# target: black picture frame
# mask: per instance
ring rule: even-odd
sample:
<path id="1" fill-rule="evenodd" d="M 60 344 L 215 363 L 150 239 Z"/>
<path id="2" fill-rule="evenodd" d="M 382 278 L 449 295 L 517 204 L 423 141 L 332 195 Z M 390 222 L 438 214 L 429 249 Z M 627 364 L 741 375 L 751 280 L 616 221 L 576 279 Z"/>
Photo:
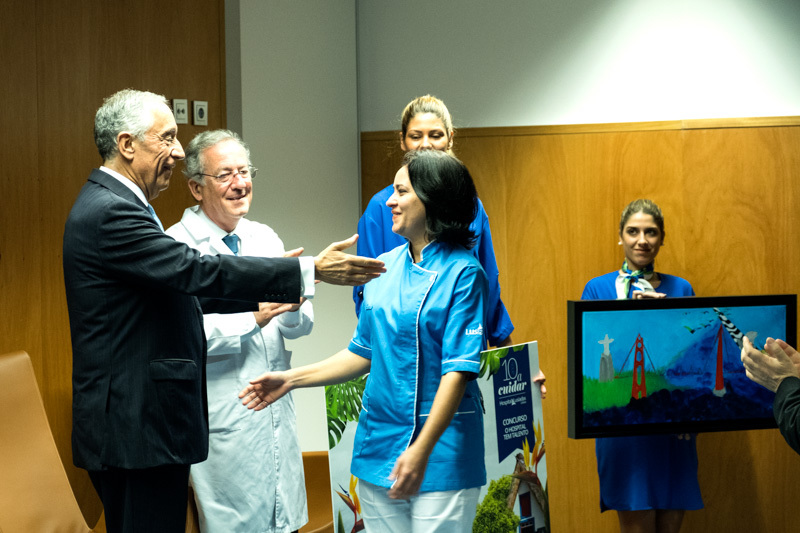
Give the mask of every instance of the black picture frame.
<path id="1" fill-rule="evenodd" d="M 575 439 L 655 434 L 708 432 L 772 428 L 776 427 L 771 408 L 775 394 L 746 378 L 735 335 L 754 335 L 756 347 L 762 347 L 766 337 L 781 338 L 795 347 L 797 338 L 797 295 L 777 295 L 665 298 L 661 299 L 568 301 L 568 436 Z M 632 395 L 626 405 L 623 398 L 629 381 Z M 647 376 L 652 384 L 647 391 Z M 613 351 L 609 346 L 618 341 Z"/>

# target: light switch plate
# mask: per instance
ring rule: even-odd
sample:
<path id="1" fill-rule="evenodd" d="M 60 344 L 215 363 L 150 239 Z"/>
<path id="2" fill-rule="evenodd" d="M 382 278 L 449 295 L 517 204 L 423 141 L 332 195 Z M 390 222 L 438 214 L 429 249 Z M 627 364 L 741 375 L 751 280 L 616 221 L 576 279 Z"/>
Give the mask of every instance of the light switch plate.
<path id="1" fill-rule="evenodd" d="M 193 121 L 194 125 L 202 126 L 206 126 L 208 123 L 208 101 L 199 101 L 195 100 L 193 103 Z"/>
<path id="2" fill-rule="evenodd" d="M 188 124 L 188 99 L 176 99 L 178 98 L 172 100 L 172 104 L 173 112 L 176 124 Z"/>

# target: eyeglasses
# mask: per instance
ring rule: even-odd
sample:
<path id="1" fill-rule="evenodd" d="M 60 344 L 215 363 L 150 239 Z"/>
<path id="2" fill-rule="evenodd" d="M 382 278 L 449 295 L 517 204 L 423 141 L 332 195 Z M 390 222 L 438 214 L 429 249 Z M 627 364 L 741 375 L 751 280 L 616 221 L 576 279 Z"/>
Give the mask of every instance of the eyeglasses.
<path id="1" fill-rule="evenodd" d="M 258 171 L 258 169 L 252 166 L 248 166 L 247 168 L 224 172 L 224 173 L 217 175 L 198 173 L 197 175 L 210 177 L 215 179 L 218 184 L 225 185 L 232 181 L 235 175 L 239 175 L 242 179 L 246 181 L 254 179 Z"/>

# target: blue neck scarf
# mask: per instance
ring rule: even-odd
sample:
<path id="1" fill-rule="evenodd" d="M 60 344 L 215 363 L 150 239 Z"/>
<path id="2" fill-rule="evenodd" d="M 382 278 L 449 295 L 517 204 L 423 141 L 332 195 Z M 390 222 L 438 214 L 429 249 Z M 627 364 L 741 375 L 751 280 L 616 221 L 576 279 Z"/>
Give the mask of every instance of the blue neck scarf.
<path id="1" fill-rule="evenodd" d="M 628 267 L 627 260 L 625 260 L 619 273 L 616 284 L 617 299 L 630 299 L 634 290 L 649 291 L 655 291 L 649 281 L 654 276 L 654 263 L 651 263 L 639 270 L 631 271 Z"/>

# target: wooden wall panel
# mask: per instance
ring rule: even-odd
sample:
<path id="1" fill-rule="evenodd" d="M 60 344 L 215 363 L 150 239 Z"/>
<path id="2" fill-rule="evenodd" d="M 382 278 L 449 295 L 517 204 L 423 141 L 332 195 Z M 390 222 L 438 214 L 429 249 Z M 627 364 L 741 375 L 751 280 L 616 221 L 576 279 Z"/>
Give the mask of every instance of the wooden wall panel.
<path id="1" fill-rule="evenodd" d="M 0 353 L 21 349 L 28 351 L 39 360 L 33 362 L 38 377 L 41 381 L 42 373 L 41 359 L 43 322 L 37 303 L 42 300 L 42 289 L 38 281 L 42 270 L 40 258 L 42 246 L 40 239 L 42 207 L 38 201 L 42 185 L 39 174 L 39 148 L 35 133 L 37 121 L 36 96 L 36 71 L 29 66 L 36 63 L 36 47 L 29 45 L 37 36 L 35 3 L 15 2 L 3 7 L 4 22 L 0 26 L 0 61 L 6 74 L 0 77 L 0 92 L 4 99 L 0 107 L 0 130 L 2 137 L 0 144 L 0 160 L 2 164 L 0 178 L 0 293 Z"/>
<path id="2" fill-rule="evenodd" d="M 688 278 L 699 295 L 800 293 L 800 248 L 798 242 L 800 211 L 794 209 L 800 165 L 800 121 L 784 117 L 770 126 L 769 119 L 720 121 L 706 121 L 459 130 L 454 150 L 470 169 L 490 218 L 504 300 L 515 323 L 514 342 L 538 339 L 541 364 L 548 377 L 549 394 L 544 406 L 552 525 L 554 531 L 617 532 L 616 513 L 600 513 L 594 442 L 567 439 L 566 299 L 579 299 L 585 283 L 591 278 L 619 268 L 623 257 L 617 240 L 620 210 L 630 201 L 643 196 L 655 200 L 665 213 L 666 237 L 656 268 Z M 688 513 L 683 531 L 791 531 L 793 500 L 792 484 L 800 474 L 800 459 L 785 444 L 776 429 L 699 435 L 700 484 L 707 504 L 705 510 Z M 385 154 L 396 142 L 396 132 L 375 132 L 362 135 L 362 196 L 365 204 L 373 192 L 389 183 L 401 159 Z"/>
<path id="3" fill-rule="evenodd" d="M 154 91 L 170 98 L 209 101 L 209 126 L 179 125 L 179 137 L 185 145 L 200 130 L 225 126 L 223 0 L 182 0 L 166 3 L 155 0 L 137 0 L 134 4 L 93 0 L 66 5 L 52 0 L 4 2 L 2 31 L 3 87 L 4 102 L 0 109 L 3 163 L 0 250 L 0 350 L 24 349 L 31 354 L 53 433 L 72 486 L 89 523 L 94 523 L 102 508 L 85 472 L 72 466 L 71 444 L 71 349 L 61 264 L 63 227 L 69 210 L 91 169 L 102 164 L 93 142 L 93 116 L 105 97 L 125 87 Z M 194 203 L 179 172 L 174 173 L 171 186 L 153 204 L 166 226 L 178 221 L 184 208 Z"/>
<path id="4" fill-rule="evenodd" d="M 374 194 L 393 183 L 394 176 L 402 161 L 403 153 L 400 149 L 397 134 L 380 135 L 374 140 L 362 140 L 361 147 L 361 205 L 363 209 Z"/>
<path id="5" fill-rule="evenodd" d="M 791 265 L 800 264 L 800 215 L 796 208 L 798 176 L 800 172 L 800 127 L 762 127 L 684 131 L 685 211 L 694 214 L 692 223 L 686 226 L 686 241 L 693 244 L 687 254 L 693 259 L 687 266 L 698 293 L 710 295 L 788 293 L 800 293 L 800 271 Z M 701 435 L 698 444 L 700 459 L 700 480 L 707 506 L 704 516 L 688 515 L 686 524 L 689 531 L 707 529 L 718 519 L 730 529 L 757 531 L 793 531 L 797 521 L 786 511 L 792 504 L 791 491 L 800 473 L 800 459 L 784 442 L 777 430 Z"/>

